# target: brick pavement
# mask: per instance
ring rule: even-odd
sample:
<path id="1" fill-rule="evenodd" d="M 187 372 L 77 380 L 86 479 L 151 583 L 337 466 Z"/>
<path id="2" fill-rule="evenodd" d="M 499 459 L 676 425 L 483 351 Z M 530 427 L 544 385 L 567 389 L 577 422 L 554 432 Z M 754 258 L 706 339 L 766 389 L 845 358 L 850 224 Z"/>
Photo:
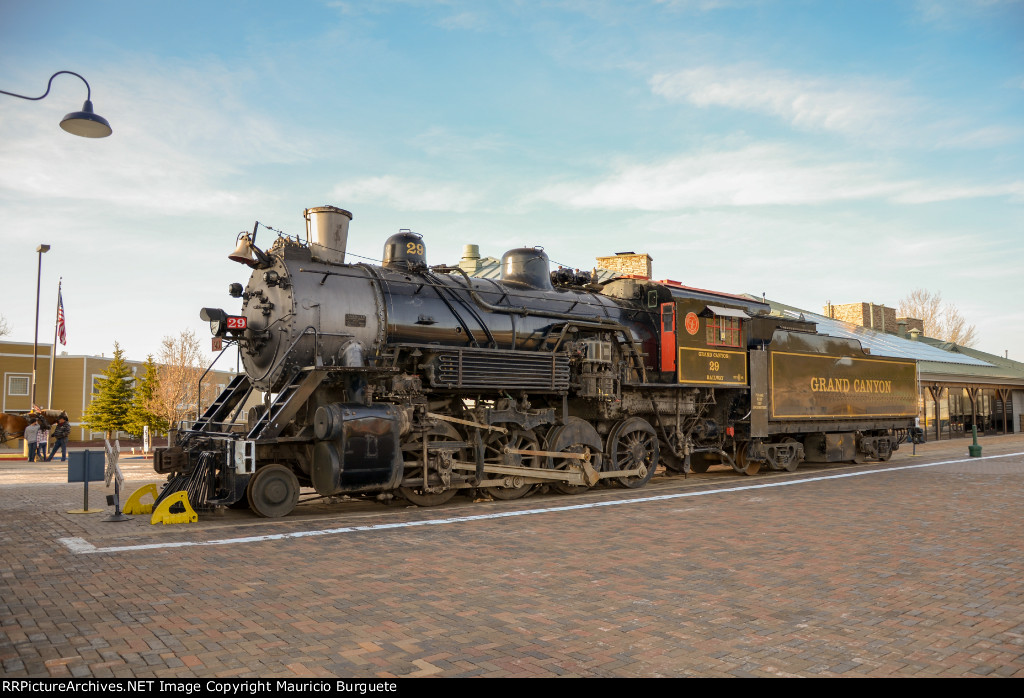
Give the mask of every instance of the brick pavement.
<path id="1" fill-rule="evenodd" d="M 912 469 L 890 469 L 966 457 L 966 441 L 919 446 L 920 458 L 901 450 L 888 465 L 818 467 L 748 479 L 717 470 L 689 479 L 657 478 L 643 491 L 608 490 L 571 497 L 535 497 L 515 502 L 472 503 L 459 497 L 441 511 L 357 503 L 305 505 L 299 515 L 271 522 L 237 511 L 187 526 L 149 526 L 141 516 L 128 523 L 102 523 L 99 515 L 67 515 L 82 504 L 82 486 L 64 483 L 65 465 L 0 462 L 0 675 L 18 677 L 635 676 L 1024 676 L 1024 522 L 1024 455 Z M 86 554 L 72 553 L 59 539 L 75 536 L 101 548 L 165 542 L 197 542 L 361 525 L 394 524 L 528 510 L 531 515 L 237 544 Z M 1024 452 L 1024 436 L 983 438 L 984 456 Z M 700 496 L 570 510 L 565 505 L 710 491 Z M 750 490 L 716 490 L 860 471 L 869 475 Z M 136 485 L 149 477 L 148 462 L 121 458 L 127 476 Z M 101 482 L 91 487 L 91 506 L 103 507 Z"/>

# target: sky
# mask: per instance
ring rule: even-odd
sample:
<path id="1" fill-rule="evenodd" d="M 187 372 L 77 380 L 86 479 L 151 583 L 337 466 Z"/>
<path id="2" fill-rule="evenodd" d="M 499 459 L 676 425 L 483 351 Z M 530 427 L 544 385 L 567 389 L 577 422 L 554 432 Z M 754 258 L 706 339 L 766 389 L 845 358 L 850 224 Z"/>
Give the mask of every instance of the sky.
<path id="1" fill-rule="evenodd" d="M 39 341 L 52 342 L 58 282 L 62 280 L 69 354 L 111 355 L 115 340 L 132 360 L 158 353 L 162 338 L 193 329 L 205 345 L 210 331 L 197 314 L 204 305 L 237 311 L 227 285 L 248 279 L 248 269 L 226 259 L 239 233 L 260 224 L 304 237 L 303 209 L 330 204 L 353 212 L 348 253 L 379 261 L 385 239 L 404 227 L 424 235 L 429 264 L 456 263 L 470 242 L 495 258 L 512 247 L 542 245 L 555 263 L 590 270 L 596 257 L 629 250 L 653 255 L 654 277 L 731 293 L 752 293 L 818 312 L 828 303 L 872 302 L 893 307 L 915 287 L 938 291 L 978 328 L 978 349 L 1024 361 L 1024 2 L 1007 0 L 842 1 L 698 0 L 488 0 L 416 0 L 255 2 L 0 0 L 0 90 L 41 96 L 52 72 L 69 69 L 89 80 L 95 111 L 110 121 L 114 135 L 98 140 L 73 137 L 57 127 L 64 114 L 81 109 L 86 87 L 77 77 L 58 75 L 47 98 L 33 102 L 0 95 L 0 253 L 6 284 L 0 307 L 14 341 L 32 342 L 39 243 L 52 245 L 42 259 Z M 271 234 L 262 229 L 256 242 L 269 246 Z"/>

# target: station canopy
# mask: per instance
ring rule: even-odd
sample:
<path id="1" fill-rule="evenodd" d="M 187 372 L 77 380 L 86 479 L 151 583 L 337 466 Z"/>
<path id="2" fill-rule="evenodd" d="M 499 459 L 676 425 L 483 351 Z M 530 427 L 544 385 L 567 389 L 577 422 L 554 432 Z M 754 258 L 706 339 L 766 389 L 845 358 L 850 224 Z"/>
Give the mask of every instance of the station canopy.
<path id="1" fill-rule="evenodd" d="M 913 359 L 923 361 L 976 366 L 990 366 L 994 365 L 981 359 L 963 354 L 947 351 L 923 341 L 917 341 L 836 319 L 769 300 L 771 309 L 784 317 L 801 318 L 817 323 L 817 332 L 828 335 L 858 340 L 873 355 Z"/>

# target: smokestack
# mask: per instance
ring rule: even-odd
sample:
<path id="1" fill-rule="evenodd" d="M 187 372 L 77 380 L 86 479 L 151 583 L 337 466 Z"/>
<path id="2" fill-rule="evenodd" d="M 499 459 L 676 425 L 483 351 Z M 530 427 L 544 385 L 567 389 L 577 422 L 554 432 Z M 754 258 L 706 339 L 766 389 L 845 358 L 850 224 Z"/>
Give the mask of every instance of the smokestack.
<path id="1" fill-rule="evenodd" d="M 307 228 L 307 242 L 310 247 L 313 259 L 329 263 L 340 264 L 344 263 L 347 245 L 348 227 L 352 217 L 352 212 L 332 206 L 321 206 L 303 210 Z"/>

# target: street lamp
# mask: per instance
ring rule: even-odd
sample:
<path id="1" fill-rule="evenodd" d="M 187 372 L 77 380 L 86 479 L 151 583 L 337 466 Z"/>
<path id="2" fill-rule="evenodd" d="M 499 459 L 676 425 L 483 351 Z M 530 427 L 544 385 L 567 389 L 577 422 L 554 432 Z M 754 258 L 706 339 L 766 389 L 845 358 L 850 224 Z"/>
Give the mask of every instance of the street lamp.
<path id="1" fill-rule="evenodd" d="M 38 259 L 37 284 L 35 330 L 33 348 L 33 363 L 32 376 L 31 399 L 31 408 L 35 408 L 36 403 L 37 350 L 38 344 L 38 327 L 40 296 L 41 268 L 42 255 L 50 250 L 50 246 L 45 244 L 41 244 L 37 247 Z"/>
<path id="2" fill-rule="evenodd" d="M 61 122 L 60 127 L 64 130 L 74 135 L 91 138 L 101 138 L 111 135 L 112 129 L 106 119 L 94 113 L 91 98 L 91 89 L 85 78 L 78 74 L 70 71 L 59 71 L 50 77 L 46 91 L 42 96 L 35 98 L 1 90 L 0 93 L 33 101 L 41 100 L 48 95 L 54 79 L 57 75 L 64 74 L 74 75 L 82 80 L 87 88 L 87 98 L 81 111 L 68 113 Z"/>

